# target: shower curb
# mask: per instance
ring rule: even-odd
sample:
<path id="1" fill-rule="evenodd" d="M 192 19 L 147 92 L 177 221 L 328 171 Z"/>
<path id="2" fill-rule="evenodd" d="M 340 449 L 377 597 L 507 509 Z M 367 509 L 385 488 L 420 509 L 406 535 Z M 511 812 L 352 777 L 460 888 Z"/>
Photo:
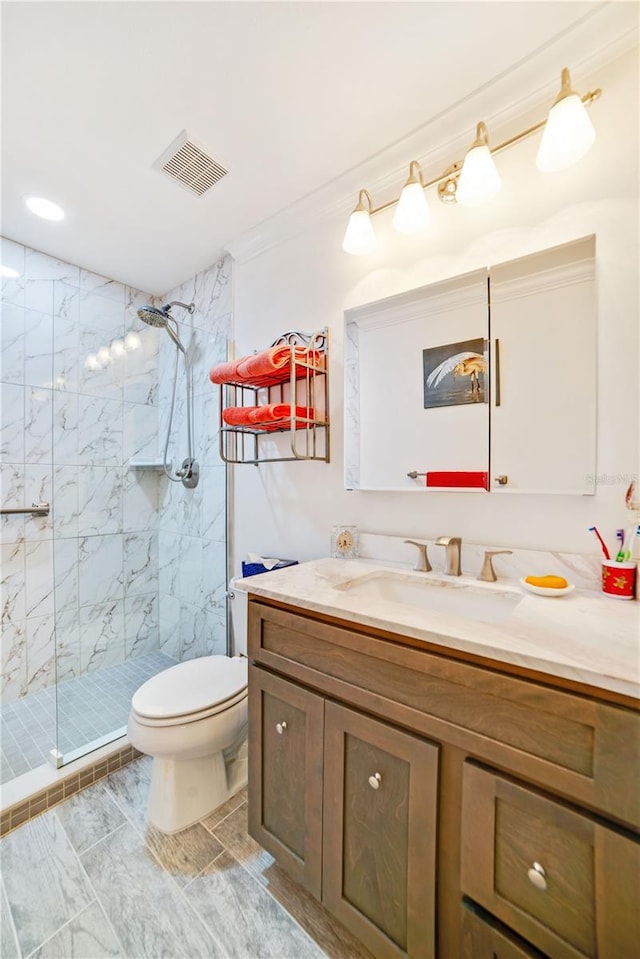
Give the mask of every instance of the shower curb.
<path id="1" fill-rule="evenodd" d="M 136 760 L 143 755 L 130 744 L 121 748 L 106 758 L 102 757 L 93 764 L 84 768 L 79 772 L 70 775 L 35 793 L 27 799 L 16 803 L 11 807 L 3 811 L 0 817 L 0 838 L 36 816 L 48 810 L 78 792 L 84 789 L 117 770 Z"/>

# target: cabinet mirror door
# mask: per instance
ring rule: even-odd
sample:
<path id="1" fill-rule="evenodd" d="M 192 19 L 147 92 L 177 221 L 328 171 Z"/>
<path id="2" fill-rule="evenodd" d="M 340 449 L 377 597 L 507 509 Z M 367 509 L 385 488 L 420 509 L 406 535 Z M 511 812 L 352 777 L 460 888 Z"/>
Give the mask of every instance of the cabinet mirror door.
<path id="1" fill-rule="evenodd" d="M 433 491 L 438 489 L 535 493 L 594 493 L 596 466 L 596 338 L 595 237 L 589 237 L 351 309 L 345 313 L 345 486 L 350 489 Z"/>

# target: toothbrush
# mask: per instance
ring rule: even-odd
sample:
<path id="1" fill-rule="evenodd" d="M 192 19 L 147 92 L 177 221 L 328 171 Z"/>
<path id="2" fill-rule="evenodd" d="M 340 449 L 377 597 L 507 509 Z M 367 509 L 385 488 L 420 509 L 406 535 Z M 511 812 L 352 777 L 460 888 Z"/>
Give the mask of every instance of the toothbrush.
<path id="1" fill-rule="evenodd" d="M 640 524 L 636 527 L 628 527 L 622 550 L 623 556 L 622 561 L 630 561 L 633 553 L 633 540 L 635 536 L 640 535 Z"/>
<path id="2" fill-rule="evenodd" d="M 619 543 L 619 547 L 616 554 L 616 562 L 624 561 L 625 555 L 624 545 L 625 543 L 625 533 L 624 529 L 616 529 L 616 538 Z"/>
<path id="3" fill-rule="evenodd" d="M 591 526 L 593 527 L 589 527 L 589 531 L 593 532 L 598 539 L 601 545 L 603 553 L 606 559 L 610 561 L 610 554 L 606 545 L 599 532 L 595 526 Z"/>

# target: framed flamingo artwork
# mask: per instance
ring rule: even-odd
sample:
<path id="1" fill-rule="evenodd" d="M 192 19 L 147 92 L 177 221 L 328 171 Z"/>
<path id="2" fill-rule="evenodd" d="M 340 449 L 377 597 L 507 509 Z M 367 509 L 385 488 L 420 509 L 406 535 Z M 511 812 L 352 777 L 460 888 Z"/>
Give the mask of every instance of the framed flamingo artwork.
<path id="1" fill-rule="evenodd" d="M 423 349 L 424 409 L 428 408 L 483 403 L 485 402 L 485 387 L 488 368 L 486 341 L 482 337 Z"/>

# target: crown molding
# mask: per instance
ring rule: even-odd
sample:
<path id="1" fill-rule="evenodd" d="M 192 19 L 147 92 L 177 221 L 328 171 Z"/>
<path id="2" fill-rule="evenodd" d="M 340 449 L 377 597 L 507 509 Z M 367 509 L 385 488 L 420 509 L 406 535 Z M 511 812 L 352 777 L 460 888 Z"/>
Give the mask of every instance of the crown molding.
<path id="1" fill-rule="evenodd" d="M 596 73 L 627 54 L 639 45 L 637 25 L 630 26 L 629 12 L 634 4 L 603 4 L 572 27 L 502 74 L 492 78 L 463 99 L 428 120 L 416 130 L 246 232 L 225 247 L 237 263 L 247 262 L 274 247 L 334 218 L 347 219 L 355 204 L 359 190 L 366 186 L 376 207 L 398 196 L 412 159 L 419 160 L 426 180 L 441 175 L 450 164 L 461 159 L 471 142 L 478 118 L 484 118 L 495 144 L 523 127 L 543 119 L 559 89 L 560 67 L 569 64 L 575 88 L 582 91 L 598 85 Z M 593 47 L 595 37 L 599 37 L 598 48 L 585 55 L 582 51 Z M 514 100 L 513 89 L 531 91 Z"/>

